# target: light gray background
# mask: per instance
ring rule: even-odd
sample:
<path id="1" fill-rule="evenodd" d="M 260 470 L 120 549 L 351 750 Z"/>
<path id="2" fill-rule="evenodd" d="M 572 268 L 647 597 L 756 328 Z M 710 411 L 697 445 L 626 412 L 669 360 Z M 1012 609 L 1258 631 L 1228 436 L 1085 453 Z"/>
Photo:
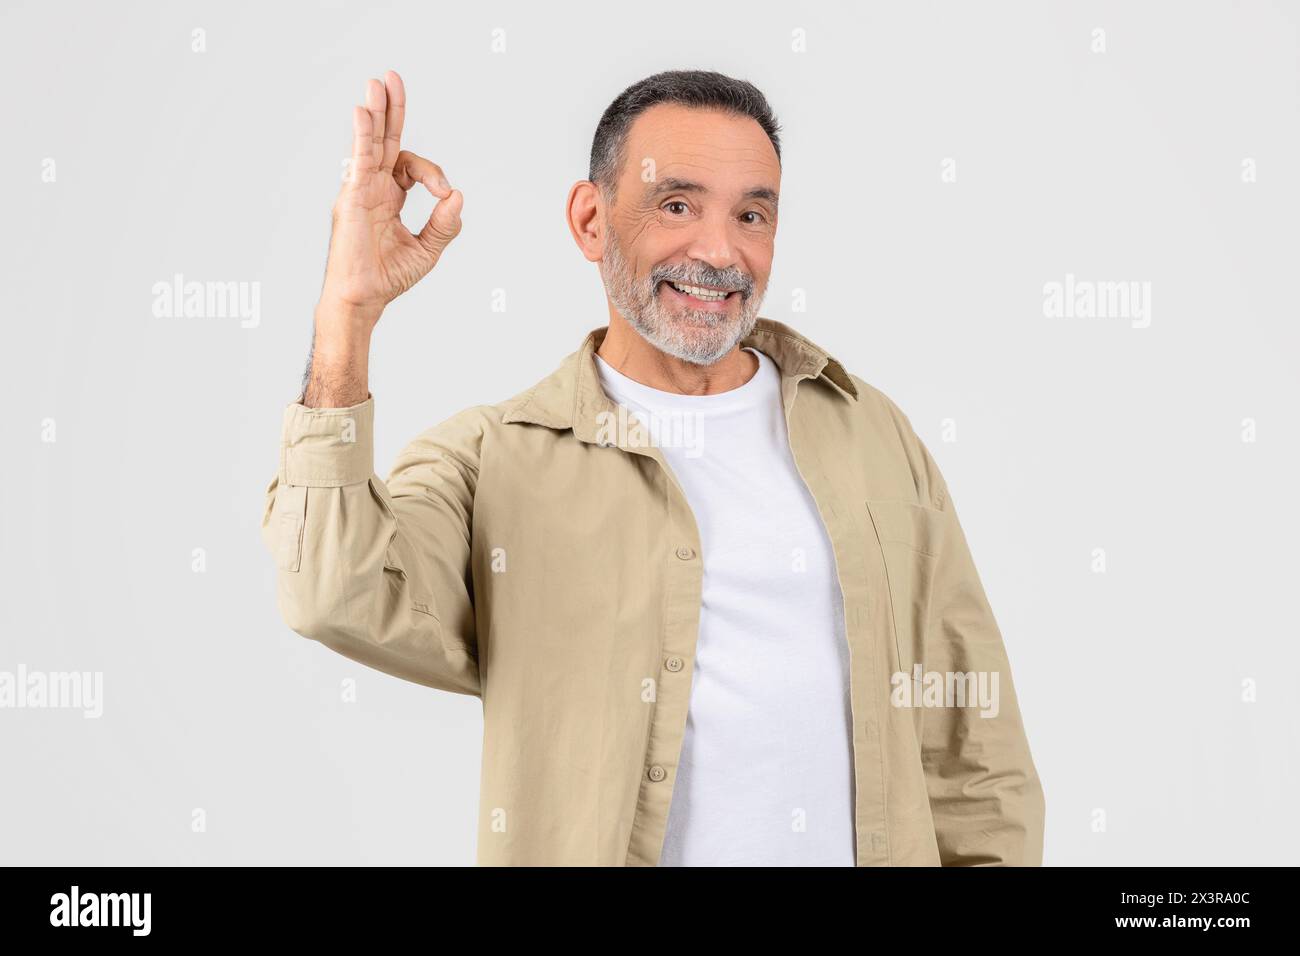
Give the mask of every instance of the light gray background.
<path id="1" fill-rule="evenodd" d="M 413 435 L 466 406 L 507 398 L 551 371 L 606 314 L 597 272 L 577 254 L 562 217 L 566 191 L 584 172 L 600 111 L 626 85 L 661 68 L 708 67 L 754 80 L 769 96 L 785 129 L 782 217 L 765 315 L 792 323 L 902 405 L 946 473 L 1010 653 L 1031 745 L 1046 791 L 1048 864 L 1294 863 L 1297 849 L 1296 408 L 1300 20 L 1294 3 L 389 4 L 6 3 L 0 22 L 5 149 L 0 150 L 5 305 L 0 669 L 103 671 L 105 715 L 96 721 L 66 710 L 0 710 L 0 860 L 8 864 L 473 863 L 481 727 L 480 704 L 370 672 L 288 631 L 275 613 L 273 566 L 258 534 L 265 486 L 275 471 L 281 407 L 296 396 L 324 262 L 330 212 L 364 80 L 396 67 L 409 89 L 406 145 L 440 162 L 466 197 L 463 232 L 433 275 L 390 309 L 377 334 L 372 370 L 380 474 Z M 1152 283 L 1152 322 L 1045 318 L 1042 286 L 1065 277 Z M 197 280 L 260 282 L 262 320 L 154 318 L 152 286 L 178 273 Z M 432 201 L 416 197 L 407 224 L 422 222 Z M 943 159 L 956 160 L 957 182 L 940 181 Z M 206 30 L 207 52 L 191 51 L 193 29 Z M 193 549 L 206 550 L 206 573 L 191 571 Z M 207 832 L 191 832 L 195 807 L 207 813 Z M 1105 29 L 1106 53 L 1091 52 L 1094 28 Z M 1092 571 L 1093 548 L 1105 548 L 1106 573 Z M 507 312 L 491 311 L 494 289 L 506 290 Z M 350 677 L 359 700 L 339 700 Z M 1241 181 L 1249 157 L 1259 181 Z"/>

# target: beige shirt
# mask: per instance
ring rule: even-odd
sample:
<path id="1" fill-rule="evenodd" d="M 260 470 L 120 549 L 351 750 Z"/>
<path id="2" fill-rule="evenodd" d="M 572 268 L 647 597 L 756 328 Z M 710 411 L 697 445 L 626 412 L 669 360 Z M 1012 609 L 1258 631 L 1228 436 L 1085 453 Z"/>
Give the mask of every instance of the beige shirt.
<path id="1" fill-rule="evenodd" d="M 698 530 L 685 496 L 649 435 L 601 391 L 594 362 L 602 326 L 549 377 L 507 402 L 468 409 L 421 434 L 401 453 L 386 483 L 373 471 L 373 399 L 346 409 L 311 409 L 291 403 L 284 414 L 279 473 L 268 488 L 262 532 L 277 562 L 280 611 L 290 628 L 363 664 L 430 687 L 479 696 L 485 713 L 477 861 L 482 865 L 654 865 L 660 856 L 686 720 L 700 611 L 702 571 Z M 777 363 L 792 453 L 832 542 L 844 604 L 853 722 L 855 849 L 858 865 L 1040 865 L 1045 803 L 1022 724 L 1005 649 L 941 473 L 907 419 L 892 401 L 786 325 L 762 318 L 745 342 Z M 995 690 L 995 707 L 975 692 L 976 687 Z"/>

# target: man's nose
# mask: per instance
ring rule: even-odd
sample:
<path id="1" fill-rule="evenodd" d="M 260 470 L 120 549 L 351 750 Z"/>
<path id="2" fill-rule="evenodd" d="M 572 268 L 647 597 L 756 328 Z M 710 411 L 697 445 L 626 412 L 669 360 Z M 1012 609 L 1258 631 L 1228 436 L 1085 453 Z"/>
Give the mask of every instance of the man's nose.
<path id="1" fill-rule="evenodd" d="M 728 218 L 724 216 L 710 216 L 701 218 L 693 234 L 686 254 L 691 258 L 703 262 L 716 269 L 726 269 L 737 265 Z"/>

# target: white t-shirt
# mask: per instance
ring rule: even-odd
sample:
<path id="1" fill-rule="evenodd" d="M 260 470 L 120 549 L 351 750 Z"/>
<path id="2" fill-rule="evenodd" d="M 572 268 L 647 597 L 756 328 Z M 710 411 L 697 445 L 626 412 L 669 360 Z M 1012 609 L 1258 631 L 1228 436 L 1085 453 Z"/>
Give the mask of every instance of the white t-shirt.
<path id="1" fill-rule="evenodd" d="M 781 399 L 779 370 L 768 356 L 749 348 L 761 363 L 754 377 L 736 389 L 702 397 L 660 391 L 626 378 L 596 355 L 599 378 L 607 395 L 643 421 L 685 493 L 700 532 L 703 563 L 703 596 L 690 703 L 660 865 L 817 866 L 854 864 L 852 724 L 842 598 L 830 543 L 813 499 L 796 468 L 790 448 Z"/>

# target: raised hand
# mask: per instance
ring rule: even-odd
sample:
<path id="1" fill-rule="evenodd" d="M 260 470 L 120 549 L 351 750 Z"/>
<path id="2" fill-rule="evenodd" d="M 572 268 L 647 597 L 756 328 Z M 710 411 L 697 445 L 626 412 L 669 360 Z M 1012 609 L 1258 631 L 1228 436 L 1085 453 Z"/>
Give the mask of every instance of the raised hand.
<path id="1" fill-rule="evenodd" d="M 333 208 L 333 224 L 325 279 L 317 311 L 313 355 L 302 401 L 310 406 L 353 404 L 366 398 L 369 338 L 386 305 L 415 284 L 435 266 L 445 248 L 460 231 L 463 194 L 451 188 L 439 165 L 399 147 L 407 103 L 404 86 L 398 73 L 388 71 L 383 81 L 368 80 L 365 106 L 353 107 L 353 151 L 349 172 Z M 401 223 L 400 215 L 408 190 L 418 182 L 439 200 L 421 231 L 413 233 Z"/>

